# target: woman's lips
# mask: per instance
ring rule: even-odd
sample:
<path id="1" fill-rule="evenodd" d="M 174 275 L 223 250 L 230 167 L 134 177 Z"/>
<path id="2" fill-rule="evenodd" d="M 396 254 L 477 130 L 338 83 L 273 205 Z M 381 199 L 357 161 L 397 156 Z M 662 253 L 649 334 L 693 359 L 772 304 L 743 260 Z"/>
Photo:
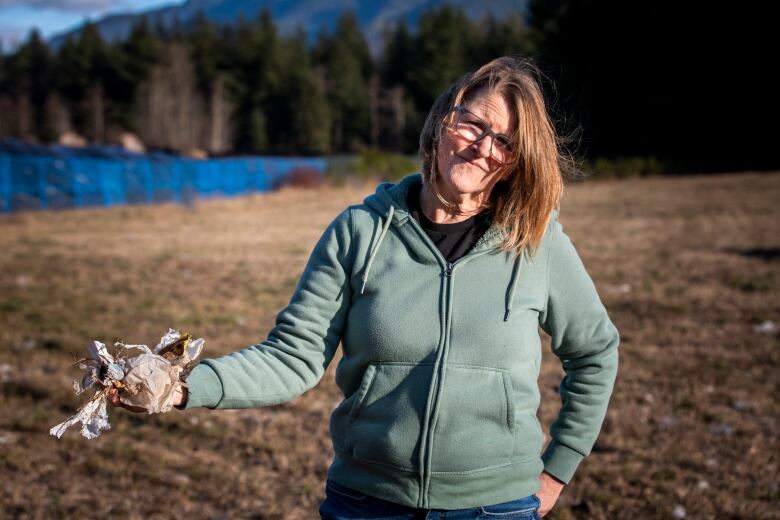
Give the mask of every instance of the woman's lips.
<path id="1" fill-rule="evenodd" d="M 485 171 L 485 169 L 482 165 L 477 162 L 476 161 L 475 163 L 476 159 L 472 160 L 462 156 L 458 155 L 458 157 L 462 159 L 465 162 L 481 170 Z"/>

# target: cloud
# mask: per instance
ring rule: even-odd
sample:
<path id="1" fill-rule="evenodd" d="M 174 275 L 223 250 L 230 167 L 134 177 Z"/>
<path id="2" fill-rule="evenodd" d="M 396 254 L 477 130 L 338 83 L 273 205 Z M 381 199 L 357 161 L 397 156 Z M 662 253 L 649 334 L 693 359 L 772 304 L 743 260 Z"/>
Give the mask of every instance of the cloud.
<path id="1" fill-rule="evenodd" d="M 79 12 L 104 11 L 110 8 L 122 7 L 127 5 L 126 1 L 106 0 L 0 0 L 0 8 L 12 8 L 45 9 L 66 12 Z"/>

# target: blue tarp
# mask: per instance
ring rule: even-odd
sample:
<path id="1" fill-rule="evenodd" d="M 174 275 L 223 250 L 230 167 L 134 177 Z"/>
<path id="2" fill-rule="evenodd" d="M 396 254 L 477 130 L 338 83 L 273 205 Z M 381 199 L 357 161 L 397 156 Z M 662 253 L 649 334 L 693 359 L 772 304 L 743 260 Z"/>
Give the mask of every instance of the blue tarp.
<path id="1" fill-rule="evenodd" d="M 326 160 L 319 158 L 254 156 L 203 160 L 188 159 L 161 152 L 142 154 L 133 153 L 114 146 L 93 146 L 82 148 L 71 148 L 60 146 L 40 146 L 16 140 L 0 140 L 0 210 L 7 213 L 21 210 L 114 205 L 168 201 L 186 202 L 197 198 L 219 196 L 232 196 L 245 193 L 271 190 L 282 182 L 298 168 L 323 174 L 326 168 Z"/>

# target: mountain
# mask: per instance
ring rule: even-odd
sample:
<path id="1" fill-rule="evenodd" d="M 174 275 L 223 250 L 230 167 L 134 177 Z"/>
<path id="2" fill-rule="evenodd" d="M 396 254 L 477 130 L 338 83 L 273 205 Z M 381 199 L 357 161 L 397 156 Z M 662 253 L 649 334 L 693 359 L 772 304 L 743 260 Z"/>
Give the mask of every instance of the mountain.
<path id="1" fill-rule="evenodd" d="M 125 38 L 140 17 L 146 16 L 152 26 L 172 27 L 177 21 L 184 26 L 201 12 L 214 23 L 231 24 L 242 18 L 253 19 L 265 8 L 269 9 L 281 33 L 287 33 L 301 26 L 312 41 L 322 29 L 332 30 L 342 12 L 352 9 L 373 51 L 377 51 L 381 47 L 383 26 L 405 20 L 410 28 L 415 27 L 421 13 L 432 8 L 450 5 L 459 8 L 470 17 L 478 20 L 490 14 L 498 19 L 514 13 L 525 15 L 527 0 L 489 0 L 478 2 L 470 0 L 220 0 L 188 0 L 181 4 L 166 6 L 140 13 L 110 15 L 95 21 L 96 25 L 103 38 L 110 41 Z M 53 36 L 48 42 L 57 49 L 69 36 L 78 35 L 81 26 Z"/>

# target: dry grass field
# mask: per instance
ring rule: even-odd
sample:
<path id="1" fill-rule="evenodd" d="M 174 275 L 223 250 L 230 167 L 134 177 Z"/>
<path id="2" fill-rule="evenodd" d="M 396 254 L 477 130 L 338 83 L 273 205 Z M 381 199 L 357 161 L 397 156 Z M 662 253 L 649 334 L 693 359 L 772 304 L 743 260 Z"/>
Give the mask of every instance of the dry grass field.
<path id="1" fill-rule="evenodd" d="M 17 214 L 0 218 L 0 518 L 205 518 L 316 519 L 331 451 L 327 417 L 341 397 L 333 381 L 336 359 L 317 388 L 288 403 L 270 408 L 235 411 L 199 410 L 147 416 L 111 409 L 112 429 L 91 442 L 79 436 L 75 426 L 60 441 L 48 435 L 49 428 L 69 416 L 84 399 L 73 395 L 69 382 L 79 371 L 69 363 L 82 356 L 88 339 L 154 344 L 170 326 L 206 338 L 204 356 L 215 356 L 261 341 L 291 293 L 310 250 L 324 227 L 345 205 L 361 200 L 370 187 L 327 188 L 316 190 L 286 189 L 277 193 L 226 200 L 200 201 L 191 208 L 171 205 Z M 567 187 L 560 219 L 578 249 L 622 337 L 620 372 L 605 425 L 592 455 L 585 460 L 548 519 L 780 518 L 780 403 L 780 334 L 764 321 L 780 325 L 780 174 L 746 174 L 577 183 Z M 558 409 L 557 385 L 563 372 L 547 350 L 540 380 L 543 398 L 540 421 L 548 426 Z"/>

